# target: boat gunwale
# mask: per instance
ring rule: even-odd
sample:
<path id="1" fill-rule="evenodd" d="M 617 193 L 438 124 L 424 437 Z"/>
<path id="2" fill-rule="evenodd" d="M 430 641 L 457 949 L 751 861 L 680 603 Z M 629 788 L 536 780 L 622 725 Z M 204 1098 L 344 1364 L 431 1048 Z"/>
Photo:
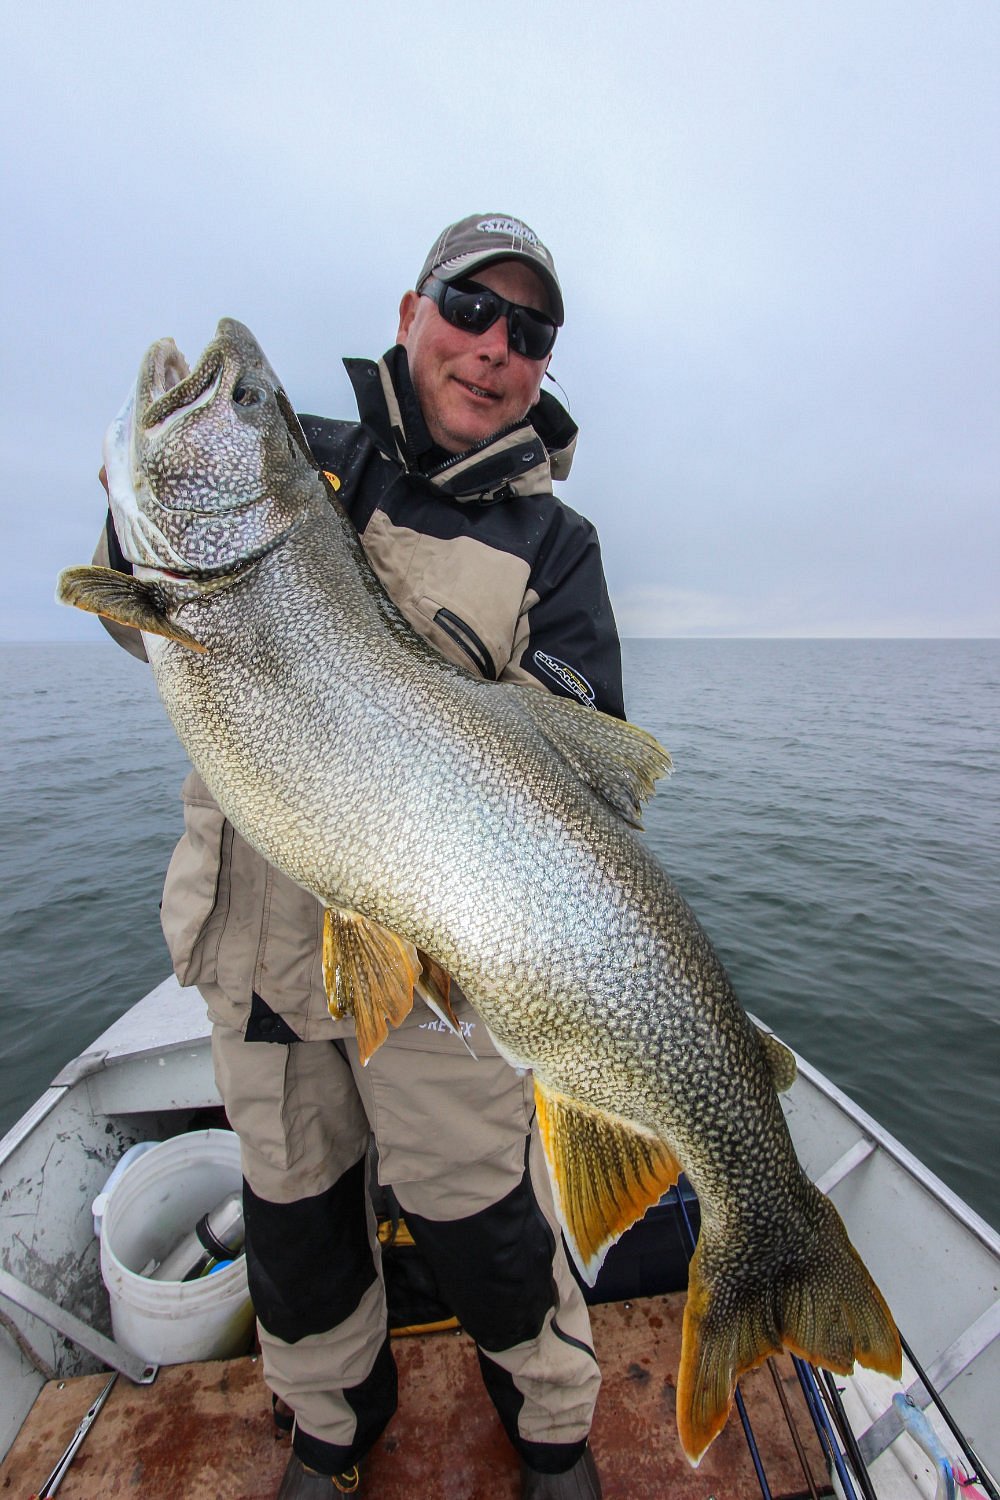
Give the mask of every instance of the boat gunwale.
<path id="1" fill-rule="evenodd" d="M 845 1113 L 873 1139 L 877 1149 L 882 1151 L 932 1196 L 959 1222 L 975 1236 L 990 1253 L 1000 1259 L 1000 1234 L 953 1190 L 893 1135 L 882 1126 L 848 1095 L 806 1060 L 795 1054 L 800 1072 L 817 1090 Z"/>

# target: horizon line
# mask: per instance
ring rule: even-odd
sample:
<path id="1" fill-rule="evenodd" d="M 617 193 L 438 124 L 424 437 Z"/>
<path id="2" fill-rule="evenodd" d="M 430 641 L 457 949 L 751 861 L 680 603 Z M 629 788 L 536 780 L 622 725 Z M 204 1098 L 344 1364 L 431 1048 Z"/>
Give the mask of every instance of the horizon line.
<path id="1" fill-rule="evenodd" d="M 1000 633 L 982 635 L 914 634 L 910 635 L 879 633 L 798 634 L 769 632 L 736 634 L 718 633 L 688 633 L 645 635 L 639 634 L 620 634 L 620 641 L 809 641 L 813 642 L 854 640 L 861 641 L 983 641 L 1000 640 Z M 107 643 L 99 638 L 89 640 L 75 636 L 47 636 L 28 638 L 0 635 L 0 646 L 72 645 L 103 645 Z"/>

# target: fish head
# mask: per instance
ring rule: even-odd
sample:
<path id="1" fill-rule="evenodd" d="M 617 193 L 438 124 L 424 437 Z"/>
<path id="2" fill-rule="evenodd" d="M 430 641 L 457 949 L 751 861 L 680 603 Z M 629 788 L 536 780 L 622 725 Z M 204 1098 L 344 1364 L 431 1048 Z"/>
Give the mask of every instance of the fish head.
<path id="1" fill-rule="evenodd" d="M 122 550 L 140 573 L 165 573 L 173 577 L 209 579 L 225 576 L 270 551 L 288 534 L 304 509 L 302 481 L 315 475 L 316 467 L 297 419 L 280 382 L 252 333 L 238 321 L 222 318 L 213 339 L 191 370 L 172 339 L 157 340 L 144 355 L 133 390 L 105 436 L 104 455 L 110 501 Z"/>

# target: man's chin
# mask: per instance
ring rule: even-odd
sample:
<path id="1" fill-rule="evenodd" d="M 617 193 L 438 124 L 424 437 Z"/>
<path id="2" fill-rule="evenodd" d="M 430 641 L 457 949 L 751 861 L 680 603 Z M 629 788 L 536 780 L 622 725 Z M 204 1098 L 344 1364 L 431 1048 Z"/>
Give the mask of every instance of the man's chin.
<path id="1" fill-rule="evenodd" d="M 435 439 L 440 447 L 457 457 L 476 447 L 486 444 L 502 430 L 501 426 L 485 423 L 474 428 L 452 429 L 444 430 Z"/>
<path id="2" fill-rule="evenodd" d="M 450 404 L 452 409 L 441 414 L 445 419 L 437 424 L 448 441 L 436 438 L 440 445 L 457 454 L 489 441 L 511 423 L 504 415 L 503 403 L 475 397 L 462 382 L 457 381 Z"/>

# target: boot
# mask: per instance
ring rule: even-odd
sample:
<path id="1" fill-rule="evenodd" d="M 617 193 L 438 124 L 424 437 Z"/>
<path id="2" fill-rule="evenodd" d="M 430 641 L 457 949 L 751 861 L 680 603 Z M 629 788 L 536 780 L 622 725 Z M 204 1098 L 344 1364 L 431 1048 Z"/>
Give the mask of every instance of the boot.
<path id="1" fill-rule="evenodd" d="M 292 1454 L 275 1500 L 334 1500 L 341 1494 L 360 1495 L 360 1476 L 356 1465 L 343 1474 L 332 1476 L 322 1474 L 305 1466 L 296 1454 Z"/>
<path id="2" fill-rule="evenodd" d="M 588 1445 L 571 1469 L 561 1473 L 547 1474 L 532 1469 L 522 1462 L 522 1500 L 602 1500 L 602 1491 L 599 1477 L 592 1453 Z"/>

